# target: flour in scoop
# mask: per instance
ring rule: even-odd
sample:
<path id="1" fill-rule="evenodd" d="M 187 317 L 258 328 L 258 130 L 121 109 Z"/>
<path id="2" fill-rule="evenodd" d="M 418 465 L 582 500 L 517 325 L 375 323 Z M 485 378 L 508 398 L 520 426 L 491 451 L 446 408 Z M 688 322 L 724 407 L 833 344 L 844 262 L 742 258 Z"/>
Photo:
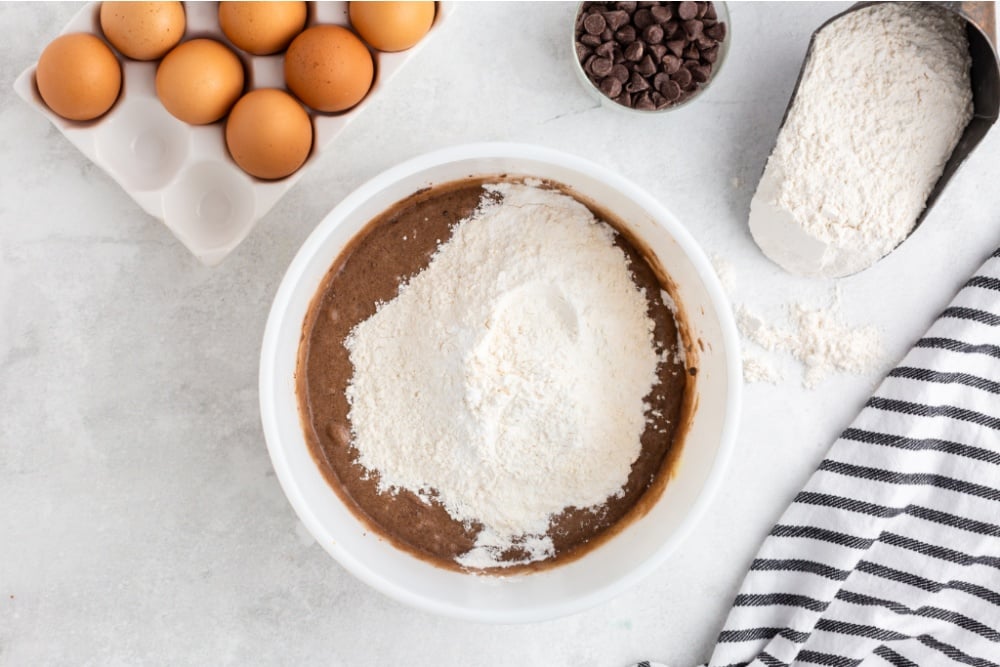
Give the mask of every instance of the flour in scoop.
<path id="1" fill-rule="evenodd" d="M 749 223 L 755 241 L 769 258 L 790 272 L 810 276 L 839 277 L 863 270 L 894 249 L 909 234 L 973 113 L 969 54 L 964 22 L 953 13 L 931 4 L 887 3 L 867 7 L 843 16 L 817 33 L 796 94 L 752 202 Z"/>
<path id="2" fill-rule="evenodd" d="M 477 212 L 455 226 L 452 237 L 438 247 L 428 266 L 400 288 L 398 295 L 353 329 L 345 342 L 354 371 L 347 390 L 353 444 L 362 467 L 377 473 L 381 492 L 405 489 L 441 503 L 454 519 L 481 527 L 474 548 L 457 559 L 460 564 L 474 568 L 500 567 L 547 559 L 555 551 L 547 532 L 551 518 L 569 507 L 595 508 L 620 492 L 641 449 L 640 438 L 646 426 L 645 399 L 657 381 L 658 358 L 645 296 L 633 281 L 625 254 L 614 244 L 615 232 L 576 200 L 557 191 L 508 183 L 488 186 Z M 500 558 L 515 545 L 526 556 L 520 561 Z"/>

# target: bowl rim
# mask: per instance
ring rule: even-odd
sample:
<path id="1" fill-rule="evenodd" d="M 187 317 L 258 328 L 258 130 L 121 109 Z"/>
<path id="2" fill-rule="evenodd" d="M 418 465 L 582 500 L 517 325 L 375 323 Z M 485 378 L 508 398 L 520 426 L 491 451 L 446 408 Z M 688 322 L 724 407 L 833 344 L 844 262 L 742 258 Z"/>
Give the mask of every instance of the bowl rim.
<path id="1" fill-rule="evenodd" d="M 577 613 L 618 596 L 657 569 L 699 522 L 718 491 L 733 454 L 742 405 L 742 365 L 738 332 L 727 298 L 710 261 L 688 230 L 653 196 L 618 173 L 589 160 L 554 149 L 527 144 L 500 142 L 483 142 L 453 146 L 418 155 L 384 171 L 359 186 L 324 216 L 300 247 L 281 280 L 269 311 L 262 342 L 259 372 L 260 414 L 268 452 L 281 488 L 299 518 L 319 544 L 352 575 L 388 597 L 425 611 L 458 619 L 492 623 L 524 623 L 541 621 Z M 349 214 L 388 185 L 438 165 L 465 160 L 486 158 L 519 159 L 543 162 L 599 178 L 647 211 L 656 224 L 666 229 L 692 263 L 717 314 L 726 356 L 726 405 L 718 448 L 706 481 L 675 531 L 642 563 L 606 585 L 570 599 L 525 608 L 497 610 L 467 607 L 416 593 L 391 583 L 335 541 L 303 496 L 290 465 L 280 436 L 277 409 L 277 360 L 283 352 L 278 345 L 290 301 L 300 289 L 303 274 L 329 234 L 338 227 Z"/>

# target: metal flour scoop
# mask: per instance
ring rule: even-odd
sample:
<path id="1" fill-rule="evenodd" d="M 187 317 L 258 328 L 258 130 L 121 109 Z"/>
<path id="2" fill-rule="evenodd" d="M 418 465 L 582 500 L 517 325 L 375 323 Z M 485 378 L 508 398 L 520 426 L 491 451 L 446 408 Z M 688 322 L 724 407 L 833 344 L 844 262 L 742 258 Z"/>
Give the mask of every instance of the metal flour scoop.
<path id="1" fill-rule="evenodd" d="M 958 14 L 965 20 L 972 65 L 970 75 L 973 93 L 974 116 L 968 125 L 945 166 L 943 173 L 928 197 L 925 209 L 918 218 L 914 229 L 920 225 L 944 188 L 962 163 L 983 138 L 1000 115 L 1000 60 L 997 53 L 997 42 L 995 8 L 995 2 L 941 2 L 942 6 Z M 859 5 L 867 5 L 875 3 L 859 3 Z"/>
<path id="2" fill-rule="evenodd" d="M 972 86 L 974 115 L 945 165 L 943 172 L 928 196 L 925 207 L 918 217 L 910 235 L 922 222 L 962 163 L 979 143 L 1000 116 L 1000 59 L 997 54 L 996 13 L 994 2 L 941 2 L 937 4 L 957 14 L 965 21 L 971 59 L 970 77 Z M 875 2 L 858 2 L 846 11 L 831 18 L 814 32 L 795 86 L 781 123 L 783 128 L 798 91 L 806 66 L 812 54 L 817 34 L 830 24 L 845 15 L 879 3 Z M 768 196 L 761 192 L 770 185 L 762 182 L 755 197 Z"/>

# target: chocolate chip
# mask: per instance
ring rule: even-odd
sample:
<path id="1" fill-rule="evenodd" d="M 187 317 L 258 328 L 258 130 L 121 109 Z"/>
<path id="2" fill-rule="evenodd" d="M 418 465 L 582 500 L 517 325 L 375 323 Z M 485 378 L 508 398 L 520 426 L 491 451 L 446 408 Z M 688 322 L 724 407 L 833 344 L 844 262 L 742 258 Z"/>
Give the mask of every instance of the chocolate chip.
<path id="1" fill-rule="evenodd" d="M 658 5 L 650 9 L 650 12 L 654 20 L 659 24 L 665 23 L 671 19 L 673 14 L 668 4 L 663 6 Z"/>
<path id="2" fill-rule="evenodd" d="M 655 19 L 653 17 L 650 9 L 643 8 L 645 9 L 639 9 L 634 15 L 632 21 L 633 25 L 639 30 L 643 30 L 647 27 L 656 23 Z"/>
<path id="3" fill-rule="evenodd" d="M 683 23 L 686 38 L 690 41 L 697 39 L 698 37 L 702 35 L 704 27 L 702 22 L 697 20 L 688 20 Z"/>
<path id="4" fill-rule="evenodd" d="M 689 59 L 698 60 L 700 57 L 700 52 L 695 44 L 689 42 L 689 44 L 682 54 L 685 59 Z"/>
<path id="5" fill-rule="evenodd" d="M 659 90 L 664 97 L 669 101 L 676 101 L 681 95 L 681 86 L 676 82 L 671 80 L 666 83 Z"/>
<path id="6" fill-rule="evenodd" d="M 710 75 L 711 71 L 708 67 L 698 64 L 700 65 L 695 65 L 688 68 L 694 81 L 700 83 L 708 82 L 707 81 Z"/>
<path id="7" fill-rule="evenodd" d="M 671 75 L 671 79 L 677 83 L 682 89 L 686 87 L 692 83 L 693 79 L 691 72 L 688 69 L 681 67 L 678 71 Z"/>
<path id="8" fill-rule="evenodd" d="M 622 92 L 618 97 L 614 98 L 614 101 L 622 105 L 627 107 L 631 107 L 632 101 L 630 94 L 626 92 Z"/>
<path id="9" fill-rule="evenodd" d="M 615 5 L 616 9 L 624 11 L 630 14 L 636 10 L 637 2 L 616 2 Z"/>
<path id="10" fill-rule="evenodd" d="M 705 35 L 717 41 L 722 41 L 725 39 L 727 32 L 725 23 L 718 23 L 705 30 Z"/>
<path id="11" fill-rule="evenodd" d="M 655 73 L 657 68 L 651 56 L 647 53 L 639 63 L 635 66 L 635 71 L 644 76 L 649 77 Z"/>
<path id="12" fill-rule="evenodd" d="M 696 17 L 701 18 L 706 14 L 708 2 L 697 2 L 697 10 Z"/>
<path id="13" fill-rule="evenodd" d="M 662 72 L 655 74 L 653 81 L 653 88 L 658 91 L 662 91 L 663 88 L 670 80 L 668 75 Z"/>
<path id="14" fill-rule="evenodd" d="M 719 48 L 717 44 L 713 47 L 701 50 L 701 58 L 703 62 L 711 63 L 715 63 L 717 59 L 718 55 Z"/>
<path id="15" fill-rule="evenodd" d="M 681 58 L 674 55 L 666 55 L 663 59 L 661 66 L 666 74 L 672 74 L 676 72 L 681 68 L 682 62 Z"/>
<path id="16" fill-rule="evenodd" d="M 608 41 L 614 39 L 614 32 L 609 28 L 605 28 L 605 30 L 601 33 L 600 38 L 601 36 L 602 41 Z"/>
<path id="17" fill-rule="evenodd" d="M 617 45 L 614 41 L 606 41 L 596 48 L 594 52 L 599 56 L 603 58 L 613 59 L 614 49 Z"/>
<path id="18" fill-rule="evenodd" d="M 600 84 L 600 90 L 608 97 L 613 99 L 621 94 L 622 90 L 622 82 L 615 78 L 609 76 L 603 79 Z"/>
<path id="19" fill-rule="evenodd" d="M 664 96 L 657 92 L 653 92 L 650 94 L 650 98 L 655 106 L 656 109 L 661 109 L 669 105 L 669 103 Z"/>
<path id="20" fill-rule="evenodd" d="M 592 53 L 592 50 L 587 46 L 576 41 L 575 46 L 577 58 L 580 62 L 585 62 Z"/>
<path id="21" fill-rule="evenodd" d="M 617 64 L 613 67 L 609 76 L 616 79 L 623 84 L 629 80 L 630 73 L 627 67 L 622 64 Z"/>
<path id="22" fill-rule="evenodd" d="M 590 63 L 589 71 L 598 77 L 605 77 L 609 75 L 613 67 L 613 63 L 609 58 L 595 57 Z"/>
<path id="23" fill-rule="evenodd" d="M 717 45 L 718 42 L 704 35 L 700 35 L 695 41 L 699 51 L 705 50 Z"/>
<path id="24" fill-rule="evenodd" d="M 677 15 L 684 21 L 696 18 L 698 9 L 695 2 L 680 2 L 677 8 Z"/>
<path id="25" fill-rule="evenodd" d="M 717 19 L 717 13 L 713 3 L 709 2 L 707 6 L 705 11 L 704 18 L 713 20 Z"/>
<path id="26" fill-rule="evenodd" d="M 648 47 L 648 51 L 651 56 L 654 63 L 659 64 L 661 63 L 663 58 L 667 51 L 666 46 L 662 44 L 654 44 Z"/>
<path id="27" fill-rule="evenodd" d="M 664 36 L 663 30 L 658 24 L 653 24 L 646 27 L 643 31 L 643 38 L 647 44 L 657 44 L 661 42 Z"/>
<path id="28" fill-rule="evenodd" d="M 640 60 L 644 53 L 644 48 L 642 42 L 636 41 L 630 44 L 625 48 L 624 53 L 625 59 L 628 61 L 636 62 Z"/>
<path id="29" fill-rule="evenodd" d="M 615 33 L 615 37 L 618 42 L 624 46 L 629 44 L 635 41 L 637 37 L 636 29 L 630 25 L 626 25 L 621 28 Z"/>
<path id="30" fill-rule="evenodd" d="M 662 26 L 664 31 L 664 38 L 669 40 L 675 37 L 681 29 L 680 23 L 676 21 L 669 21 Z"/>
<path id="31" fill-rule="evenodd" d="M 605 18 L 599 13 L 592 13 L 587 15 L 584 21 L 584 28 L 587 33 L 593 35 L 599 35 L 606 29 L 607 25 Z"/>
<path id="32" fill-rule="evenodd" d="M 591 47 L 595 47 L 599 46 L 603 42 L 598 35 L 585 34 L 581 36 L 579 41 L 584 44 Z"/>
<path id="33" fill-rule="evenodd" d="M 655 105 L 652 101 L 648 93 L 644 93 L 635 101 L 634 108 L 641 110 L 651 110 L 655 109 Z"/>
<path id="34" fill-rule="evenodd" d="M 627 12 L 619 10 L 602 13 L 608 27 L 614 31 L 616 31 L 629 22 L 629 16 Z"/>
<path id="35" fill-rule="evenodd" d="M 629 81 L 625 88 L 630 93 L 637 93 L 650 89 L 650 84 L 639 72 L 633 72 Z"/>

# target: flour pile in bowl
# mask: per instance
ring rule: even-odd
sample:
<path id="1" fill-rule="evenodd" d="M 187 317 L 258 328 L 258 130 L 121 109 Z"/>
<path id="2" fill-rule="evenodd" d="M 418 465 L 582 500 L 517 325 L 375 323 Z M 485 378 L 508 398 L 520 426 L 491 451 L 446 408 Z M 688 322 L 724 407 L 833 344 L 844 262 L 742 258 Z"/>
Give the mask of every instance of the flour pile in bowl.
<path id="1" fill-rule="evenodd" d="M 640 439 L 647 425 L 645 400 L 656 382 L 659 362 L 645 295 L 633 280 L 625 253 L 615 245 L 615 231 L 579 202 L 560 192 L 510 183 L 487 185 L 478 210 L 455 226 L 451 238 L 439 246 L 426 268 L 400 287 L 398 295 L 353 329 L 344 342 L 355 370 L 347 387 L 352 438 L 361 466 L 378 473 L 380 491 L 408 490 L 427 500 L 439 501 L 457 521 L 482 525 L 473 548 L 455 560 L 466 567 L 487 568 L 513 564 L 501 557 L 516 545 L 525 554 L 521 564 L 553 556 L 553 541 L 546 534 L 551 518 L 567 508 L 597 507 L 621 490 L 641 449 Z"/>

